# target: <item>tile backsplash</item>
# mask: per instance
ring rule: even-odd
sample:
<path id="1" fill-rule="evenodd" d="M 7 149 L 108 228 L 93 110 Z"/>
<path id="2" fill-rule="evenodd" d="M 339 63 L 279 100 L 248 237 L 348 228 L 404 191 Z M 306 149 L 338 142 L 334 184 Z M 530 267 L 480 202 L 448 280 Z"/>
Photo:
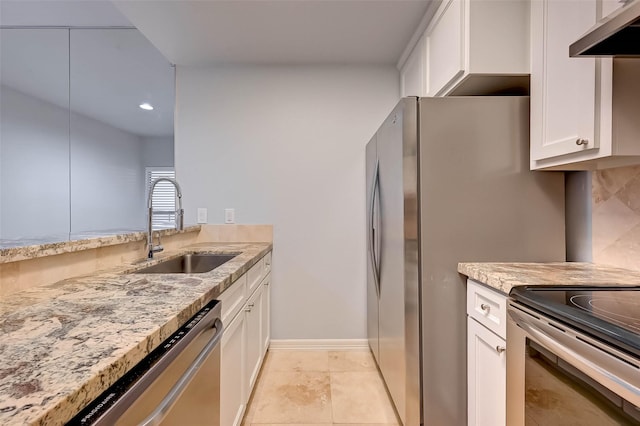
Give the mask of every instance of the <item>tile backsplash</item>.
<path id="1" fill-rule="evenodd" d="M 592 244 L 593 262 L 612 265 L 640 271 L 640 166 L 619 168 L 600 170 L 592 173 Z"/>

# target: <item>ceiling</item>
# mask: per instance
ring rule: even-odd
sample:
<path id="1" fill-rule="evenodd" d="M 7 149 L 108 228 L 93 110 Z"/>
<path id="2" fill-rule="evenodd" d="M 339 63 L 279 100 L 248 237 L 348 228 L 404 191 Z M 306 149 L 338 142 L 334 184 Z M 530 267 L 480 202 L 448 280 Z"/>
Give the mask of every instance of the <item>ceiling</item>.
<path id="1" fill-rule="evenodd" d="M 432 2 L 428 0 L 166 0 L 162 1 L 116 0 L 114 4 L 172 63 L 182 65 L 233 64 L 396 64 Z"/>
<path id="2" fill-rule="evenodd" d="M 418 27 L 425 24 L 423 17 L 435 10 L 439 0 L 116 0 L 0 0 L 0 23 L 4 28 L 18 26 L 139 28 L 126 30 L 99 30 L 71 29 L 71 62 L 67 60 L 66 30 L 53 28 L 32 30 L 29 37 L 24 30 L 4 29 L 0 40 L 2 84 L 61 106 L 69 106 L 68 87 L 59 76 L 69 72 L 71 79 L 71 109 L 126 131 L 143 136 L 165 136 L 173 134 L 174 70 L 169 65 L 246 64 L 264 65 L 373 64 L 396 65 Z M 150 102 L 156 109 L 150 113 L 137 108 L 141 102 Z"/>
<path id="3" fill-rule="evenodd" d="M 102 0 L 0 0 L 0 25 L 5 26 L 88 26 L 92 27 L 119 26 L 132 27 L 131 22 L 115 8 L 110 1 Z"/>

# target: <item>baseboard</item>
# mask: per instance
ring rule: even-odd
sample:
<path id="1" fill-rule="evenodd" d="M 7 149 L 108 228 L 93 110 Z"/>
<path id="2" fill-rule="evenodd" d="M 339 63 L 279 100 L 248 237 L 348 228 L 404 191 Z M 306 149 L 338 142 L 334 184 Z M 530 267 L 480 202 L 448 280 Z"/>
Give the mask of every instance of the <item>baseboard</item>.
<path id="1" fill-rule="evenodd" d="M 269 346 L 269 350 L 273 351 L 282 350 L 332 350 L 336 351 L 341 350 L 368 350 L 369 348 L 367 339 L 272 339 Z"/>

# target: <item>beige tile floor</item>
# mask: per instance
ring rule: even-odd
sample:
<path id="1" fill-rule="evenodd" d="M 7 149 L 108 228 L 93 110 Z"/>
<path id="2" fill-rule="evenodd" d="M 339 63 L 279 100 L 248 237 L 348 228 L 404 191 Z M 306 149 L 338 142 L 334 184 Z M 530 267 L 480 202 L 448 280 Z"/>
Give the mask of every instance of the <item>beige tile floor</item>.
<path id="1" fill-rule="evenodd" d="M 398 424 L 396 416 L 370 352 L 366 351 L 289 351 L 280 350 L 268 352 L 243 421 L 244 426 L 314 425 L 318 426 L 339 425 L 360 426 L 377 425 L 393 426 Z"/>

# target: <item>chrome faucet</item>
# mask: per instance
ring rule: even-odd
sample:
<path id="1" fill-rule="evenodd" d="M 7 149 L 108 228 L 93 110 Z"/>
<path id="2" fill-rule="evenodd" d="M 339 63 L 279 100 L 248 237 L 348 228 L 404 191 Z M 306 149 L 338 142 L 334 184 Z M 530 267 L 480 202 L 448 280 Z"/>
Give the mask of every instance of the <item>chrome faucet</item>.
<path id="1" fill-rule="evenodd" d="M 148 252 L 148 258 L 152 259 L 154 253 L 163 251 L 163 247 L 160 240 L 160 236 L 158 233 L 158 245 L 154 246 L 153 243 L 153 231 L 152 227 L 153 219 L 153 215 L 152 198 L 155 187 L 159 182 L 164 181 L 171 183 L 175 187 L 178 199 L 179 207 L 176 212 L 176 230 L 184 230 L 184 211 L 182 207 L 182 195 L 180 186 L 175 179 L 161 177 L 152 182 L 148 196 L 148 236 L 147 240 Z"/>

